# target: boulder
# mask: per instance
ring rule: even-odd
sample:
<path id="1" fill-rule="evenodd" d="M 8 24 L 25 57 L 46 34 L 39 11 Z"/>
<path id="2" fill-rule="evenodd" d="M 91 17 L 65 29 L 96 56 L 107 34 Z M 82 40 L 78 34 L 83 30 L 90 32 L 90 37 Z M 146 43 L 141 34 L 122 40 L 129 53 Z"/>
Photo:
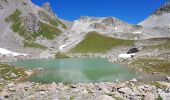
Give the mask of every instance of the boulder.
<path id="1" fill-rule="evenodd" d="M 164 100 L 170 100 L 170 93 L 160 93 L 160 97 Z"/>
<path id="2" fill-rule="evenodd" d="M 144 98 L 144 100 L 155 100 L 156 99 L 154 95 L 151 93 L 147 93 L 147 94 Z"/>
<path id="3" fill-rule="evenodd" d="M 126 87 L 124 88 L 122 88 L 118 89 L 118 92 L 124 94 L 133 95 L 134 94 L 130 88 Z"/>
<path id="4" fill-rule="evenodd" d="M 31 95 L 26 98 L 29 100 L 36 100 L 36 99 L 34 95 Z"/>
<path id="5" fill-rule="evenodd" d="M 100 98 L 100 100 L 116 100 L 112 97 L 107 95 L 102 95 Z"/>
<path id="6" fill-rule="evenodd" d="M 170 81 L 170 77 L 166 77 L 166 79 L 169 83 Z"/>

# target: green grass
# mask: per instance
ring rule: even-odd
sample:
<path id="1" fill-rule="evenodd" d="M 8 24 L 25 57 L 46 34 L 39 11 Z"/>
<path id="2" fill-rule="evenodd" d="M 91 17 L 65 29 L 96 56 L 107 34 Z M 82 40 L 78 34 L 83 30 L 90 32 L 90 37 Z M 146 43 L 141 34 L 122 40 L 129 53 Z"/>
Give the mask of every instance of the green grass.
<path id="1" fill-rule="evenodd" d="M 25 41 L 24 42 L 23 41 L 24 47 L 35 48 L 43 49 L 47 49 L 47 47 L 40 44 L 35 43 L 31 42 L 27 42 Z"/>
<path id="2" fill-rule="evenodd" d="M 67 29 L 69 28 L 62 22 L 58 19 L 56 19 L 61 26 L 62 24 L 62 28 Z"/>
<path id="3" fill-rule="evenodd" d="M 19 30 L 22 23 L 21 19 L 18 19 L 18 21 L 16 21 L 12 24 L 12 28 L 14 32 L 18 32 L 18 30 Z"/>
<path id="4" fill-rule="evenodd" d="M 74 96 L 70 96 L 70 100 L 74 100 Z"/>
<path id="5" fill-rule="evenodd" d="M 59 26 L 57 25 L 61 25 L 63 27 L 61 28 L 67 29 L 67 26 L 58 19 L 56 18 L 57 19 L 50 18 L 49 23 L 54 26 L 57 27 Z"/>
<path id="6" fill-rule="evenodd" d="M 4 79 L 5 80 L 11 80 L 9 81 L 13 80 L 23 77 L 27 76 L 26 75 L 24 72 L 24 70 L 20 68 L 16 68 L 13 66 L 12 66 L 5 64 L 0 64 L 0 77 Z M 16 77 L 11 77 L 12 75 L 12 73 L 16 75 Z"/>
<path id="7" fill-rule="evenodd" d="M 20 18 L 21 12 L 17 9 L 16 8 L 15 12 L 5 19 L 5 21 L 9 23 L 10 22 L 12 22 L 13 23 L 11 27 L 12 28 L 14 32 L 18 32 L 19 29 L 22 23 L 21 16 Z"/>
<path id="8" fill-rule="evenodd" d="M 162 88 L 160 89 L 167 88 L 166 86 L 162 85 L 158 82 L 152 82 L 151 85 L 153 85 L 157 87 L 158 88 Z"/>
<path id="9" fill-rule="evenodd" d="M 36 38 L 40 36 L 45 37 L 47 39 L 51 40 L 55 38 L 55 37 L 60 35 L 61 33 L 62 35 L 62 31 L 61 30 L 57 28 L 52 26 L 45 23 L 40 22 L 40 30 L 37 32 L 31 33 L 25 30 L 23 26 L 22 25 L 19 29 L 19 32 L 18 32 L 20 36 L 24 37 L 26 40 L 31 41 L 35 41 Z"/>
<path id="10" fill-rule="evenodd" d="M 126 46 L 133 45 L 134 41 L 132 40 L 114 39 L 116 38 L 109 37 L 99 34 L 96 32 L 89 32 L 86 36 L 84 40 L 82 41 L 75 47 L 70 51 L 73 53 L 103 53 L 113 48 L 113 47 L 120 46 Z"/>
<path id="11" fill-rule="evenodd" d="M 155 100 L 163 100 L 163 98 L 159 95 L 157 99 Z"/>
<path id="12" fill-rule="evenodd" d="M 63 33 L 62 32 L 60 29 L 57 28 L 57 27 L 60 22 L 56 21 L 58 20 L 53 19 L 49 22 L 53 25 L 49 25 L 45 23 L 41 22 L 40 23 L 40 30 L 37 32 L 32 33 L 26 30 L 22 24 L 23 21 L 21 17 L 20 18 L 21 13 L 17 8 L 13 14 L 11 14 L 8 18 L 7 17 L 5 21 L 7 22 L 11 22 L 12 20 L 12 24 L 11 29 L 12 27 L 13 31 L 17 33 L 17 31 L 19 35 L 23 37 L 24 37 L 25 40 L 31 41 L 35 41 L 36 38 L 40 36 L 42 36 L 50 40 L 54 39 L 57 36 Z"/>
<path id="13" fill-rule="evenodd" d="M 66 53 L 58 52 L 57 52 L 55 56 L 56 59 L 68 58 L 70 57 L 65 54 Z"/>
<path id="14" fill-rule="evenodd" d="M 63 33 L 62 32 L 60 29 L 59 29 L 50 25 L 46 24 L 41 22 L 40 25 L 40 31 L 36 34 L 41 35 L 43 35 L 41 36 L 48 38 L 46 39 L 50 39 L 50 40 L 55 38 L 57 36 Z"/>
<path id="15" fill-rule="evenodd" d="M 157 45 L 147 46 L 144 48 L 149 49 L 170 49 L 170 38 L 163 38 L 160 40 L 164 41 L 165 39 L 165 42 Z"/>
<path id="16" fill-rule="evenodd" d="M 67 26 L 63 23 L 57 18 L 54 18 L 50 16 L 45 12 L 43 11 L 39 11 L 39 12 L 41 15 L 41 19 L 44 20 L 48 19 L 50 24 L 56 27 L 58 27 L 60 25 L 65 29 L 67 29 Z"/>
<path id="17" fill-rule="evenodd" d="M 10 21 L 17 22 L 20 18 L 21 12 L 17 9 L 16 8 L 15 12 L 5 19 L 5 22 L 12 22 Z"/>
<path id="18" fill-rule="evenodd" d="M 132 65 L 136 65 L 135 66 L 140 68 L 147 72 L 154 72 L 159 73 L 165 75 L 170 75 L 170 61 L 169 61 L 165 59 L 156 59 L 152 58 L 154 59 L 148 58 L 141 58 L 134 60 L 132 63 Z"/>

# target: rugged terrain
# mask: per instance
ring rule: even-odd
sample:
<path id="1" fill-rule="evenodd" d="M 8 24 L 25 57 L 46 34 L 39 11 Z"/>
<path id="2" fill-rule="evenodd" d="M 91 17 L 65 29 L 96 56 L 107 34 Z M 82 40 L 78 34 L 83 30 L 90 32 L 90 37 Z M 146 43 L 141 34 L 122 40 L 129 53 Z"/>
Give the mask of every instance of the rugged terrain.
<path id="1" fill-rule="evenodd" d="M 0 62 L 8 62 L 13 60 L 17 60 L 47 58 L 57 58 L 80 57 L 103 57 L 108 59 L 109 61 L 119 63 L 125 63 L 138 70 L 147 72 L 153 74 L 160 75 L 166 78 L 168 82 L 147 82 L 147 83 L 134 80 L 126 82 L 114 83 L 83 83 L 65 85 L 61 83 L 44 84 L 27 82 L 17 82 L 15 81 L 21 78 L 25 78 L 32 71 L 28 71 L 8 65 L 0 64 L 0 99 L 27 99 L 31 100 L 38 99 L 52 99 L 56 100 L 61 99 L 71 100 L 75 99 L 80 100 L 80 99 L 111 100 L 120 100 L 124 99 L 133 100 L 138 100 L 142 99 L 147 100 L 152 100 L 156 99 L 161 100 L 169 100 L 170 96 L 170 83 L 169 85 L 170 67 L 170 1 L 163 5 L 150 15 L 148 18 L 137 25 L 130 24 L 114 17 L 99 17 L 83 16 L 73 22 L 72 22 L 59 18 L 52 10 L 49 3 L 46 3 L 41 7 L 34 4 L 29 0 L 0 0 L 0 47 L 17 53 L 28 54 L 28 56 L 15 56 L 11 54 L 6 55 L 0 54 Z M 136 53 L 135 57 L 127 58 L 122 58 L 118 57 L 118 54 L 123 54 L 133 47 L 140 48 L 140 52 Z"/>
<path id="2" fill-rule="evenodd" d="M 35 57 L 40 57 L 38 56 L 45 57 L 44 51 L 41 55 L 40 53 L 45 50 L 52 49 L 55 53 L 58 51 L 64 52 L 68 52 L 78 44 L 83 41 L 85 37 L 87 37 L 89 32 L 96 32 L 103 35 L 118 39 L 135 40 L 142 40 L 152 38 L 162 38 L 169 37 L 169 15 L 170 17 L 169 10 L 169 6 L 170 6 L 169 2 L 163 5 L 159 8 L 150 16 L 145 20 L 137 25 L 130 24 L 119 19 L 114 17 L 99 17 L 83 16 L 73 22 L 67 21 L 63 19 L 57 17 L 57 15 L 53 13 L 49 3 L 46 3 L 40 7 L 32 3 L 31 0 L 12 0 L 14 1 L 6 0 L 1 0 L 0 8 L 0 24 L 1 22 L 0 28 L 0 32 L 1 32 L 0 36 L 1 40 L 0 47 L 16 52 L 28 54 Z M 112 46 L 106 50 L 108 51 L 111 50 Z"/>

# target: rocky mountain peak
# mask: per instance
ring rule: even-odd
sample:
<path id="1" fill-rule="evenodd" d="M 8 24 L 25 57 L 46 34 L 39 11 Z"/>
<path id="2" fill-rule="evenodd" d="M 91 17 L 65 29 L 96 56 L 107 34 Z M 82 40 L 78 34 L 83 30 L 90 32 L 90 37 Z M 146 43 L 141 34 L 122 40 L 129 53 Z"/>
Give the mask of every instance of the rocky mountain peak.
<path id="1" fill-rule="evenodd" d="M 107 26 L 115 26 L 113 27 L 120 25 L 125 24 L 125 22 L 119 20 L 119 19 L 112 17 L 108 17 L 106 18 L 102 21 L 102 25 L 103 24 Z"/>
<path id="2" fill-rule="evenodd" d="M 81 16 L 80 19 L 80 21 L 87 21 L 89 17 L 87 16 Z"/>
<path id="3" fill-rule="evenodd" d="M 163 5 L 154 12 L 154 15 L 158 15 L 159 16 L 164 14 L 165 13 L 170 13 L 170 1 L 169 1 Z"/>
<path id="4" fill-rule="evenodd" d="M 42 7 L 44 7 L 42 8 L 48 12 L 52 13 L 52 9 L 50 4 L 51 3 L 47 2 L 45 3 L 44 3 Z"/>

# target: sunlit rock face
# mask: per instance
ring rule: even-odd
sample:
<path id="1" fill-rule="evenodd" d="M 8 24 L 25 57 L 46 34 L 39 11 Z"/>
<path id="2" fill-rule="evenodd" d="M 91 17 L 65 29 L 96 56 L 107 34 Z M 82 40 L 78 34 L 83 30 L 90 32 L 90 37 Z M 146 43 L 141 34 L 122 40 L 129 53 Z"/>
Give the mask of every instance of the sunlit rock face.
<path id="1" fill-rule="evenodd" d="M 76 20 L 73 25 L 72 30 L 79 31 L 83 31 L 81 32 L 86 31 L 84 32 L 92 31 L 107 32 L 105 33 L 109 32 L 107 33 L 112 32 L 131 32 L 141 29 L 141 26 L 137 25 L 135 25 L 129 24 L 118 19 L 114 17 L 95 17 L 84 16 L 80 17 L 80 19 Z"/>
<path id="2" fill-rule="evenodd" d="M 170 1 L 168 2 L 167 3 L 163 5 L 154 12 L 153 14 L 156 15 L 160 16 L 166 13 L 170 13 Z"/>
<path id="3" fill-rule="evenodd" d="M 144 27 L 142 31 L 144 33 L 151 36 L 150 37 L 150 38 L 157 37 L 170 37 L 170 2 L 168 2 L 166 3 L 159 8 L 151 15 L 146 19 L 140 23 L 138 24 L 141 25 Z"/>

